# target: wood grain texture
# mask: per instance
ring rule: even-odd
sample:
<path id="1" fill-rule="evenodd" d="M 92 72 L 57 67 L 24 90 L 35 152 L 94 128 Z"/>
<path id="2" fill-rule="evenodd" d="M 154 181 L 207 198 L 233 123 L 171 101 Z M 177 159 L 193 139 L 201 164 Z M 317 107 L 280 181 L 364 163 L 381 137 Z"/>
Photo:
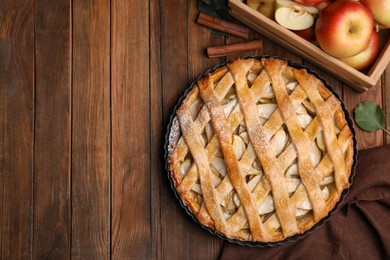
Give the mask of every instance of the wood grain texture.
<path id="1" fill-rule="evenodd" d="M 33 259 L 65 259 L 70 257 L 70 177 L 71 109 L 71 35 L 70 20 L 71 6 L 68 0 L 55 1 L 45 0 L 35 0 L 35 19 L 36 79 L 36 101 L 34 167 L 34 218 L 33 241 Z"/>
<path id="2" fill-rule="evenodd" d="M 112 7 L 112 259 L 149 259 L 151 255 L 151 214 L 150 201 L 151 197 L 150 186 L 150 130 L 149 55 L 149 1 L 142 1 L 112 0 Z"/>
<path id="3" fill-rule="evenodd" d="M 32 204 L 33 134 L 34 112 L 34 24 L 33 1 L 28 0 L 14 1 L 10 0 L 0 2 L 0 213 L 0 259 L 27 259 L 31 255 L 32 231 Z"/>
<path id="4" fill-rule="evenodd" d="M 290 61 L 299 63 L 303 63 L 303 59 L 301 57 L 282 46 L 279 45 L 271 39 L 267 37 L 263 36 L 263 46 L 264 44 L 263 50 L 264 54 L 274 56 L 276 56 L 289 59 Z"/>
<path id="5" fill-rule="evenodd" d="M 343 93 L 343 98 L 347 108 L 349 111 L 352 118 L 354 118 L 354 114 L 353 112 L 357 105 L 361 102 L 370 101 L 375 101 L 378 105 L 382 106 L 382 91 L 381 82 L 378 82 L 375 87 L 371 88 L 371 89 L 364 93 L 359 93 L 347 86 L 344 86 Z M 382 131 L 372 132 L 367 132 L 359 128 L 353 120 L 354 124 L 354 128 L 356 132 L 357 144 L 358 149 L 361 150 L 374 147 L 383 145 L 383 135 Z"/>
<path id="6" fill-rule="evenodd" d="M 164 102 L 163 107 L 163 113 L 164 125 L 168 124 L 169 119 L 174 107 L 186 88 L 190 80 L 187 80 L 187 75 L 188 57 L 187 53 L 188 47 L 188 26 L 187 22 L 176 23 L 179 21 L 187 21 L 188 17 L 188 1 L 182 0 L 161 0 L 161 14 L 161 62 L 165 63 L 161 68 L 162 78 L 163 98 Z M 173 69 L 176 73 L 171 73 Z"/>
<path id="7" fill-rule="evenodd" d="M 163 123 L 165 128 L 176 104 L 191 80 L 187 78 L 188 58 L 188 21 L 189 1 L 183 0 L 161 0 L 161 61 L 165 65 L 161 67 L 163 98 Z M 174 195 L 167 178 L 162 179 L 161 198 L 161 237 L 162 259 L 190 259 L 189 251 L 190 239 L 189 227 L 191 219 L 180 205 Z M 179 23 L 176 21 L 184 21 Z"/>
<path id="8" fill-rule="evenodd" d="M 160 65 L 161 63 L 161 55 L 160 18 L 161 20 L 160 11 L 161 6 L 159 0 L 152 0 L 150 3 L 150 49 L 155 50 L 150 53 L 150 108 L 151 128 L 150 135 L 151 141 L 150 145 L 151 153 L 151 221 L 151 259 L 161 259 L 162 254 L 161 209 L 161 198 L 162 180 L 166 178 L 165 166 L 163 156 L 164 135 L 166 130 L 163 125 L 162 109 L 163 107 L 163 99 L 161 83 L 162 78 Z"/>
<path id="9" fill-rule="evenodd" d="M 110 123 L 110 0 L 104 0 L 95 1 L 90 0 L 73 1 L 73 49 L 73 53 L 72 138 L 72 244 L 71 257 L 77 259 L 108 259 L 110 254 Z"/>

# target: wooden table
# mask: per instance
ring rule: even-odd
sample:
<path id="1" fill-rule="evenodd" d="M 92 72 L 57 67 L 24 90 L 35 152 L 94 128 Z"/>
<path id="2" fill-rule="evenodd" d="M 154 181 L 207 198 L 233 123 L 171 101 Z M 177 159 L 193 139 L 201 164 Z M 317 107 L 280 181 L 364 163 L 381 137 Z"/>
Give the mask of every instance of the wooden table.
<path id="1" fill-rule="evenodd" d="M 169 117 L 179 97 L 192 81 L 201 73 L 226 59 L 208 59 L 204 54 L 207 46 L 242 41 L 238 39 L 215 34 L 195 23 L 198 12 L 195 1 L 164 0 L 160 1 L 89 0 L 2 0 L 0 4 L 0 253 L 0 259 L 66 259 L 70 257 L 84 259 L 147 259 L 152 258 L 175 259 L 215 259 L 219 255 L 222 241 L 203 230 L 188 217 L 175 198 L 166 177 L 163 158 L 163 142 Z M 282 56 L 306 64 L 328 80 L 342 96 L 350 111 L 361 101 L 373 100 L 384 107 L 390 100 L 390 66 L 375 88 L 364 94 L 358 93 L 265 38 L 253 33 L 252 37 L 263 39 L 263 50 L 243 54 L 265 54 Z M 367 133 L 356 129 L 360 149 L 383 145 L 386 141 L 382 132 Z M 389 126 L 390 110 L 389 104 L 385 109 Z"/>

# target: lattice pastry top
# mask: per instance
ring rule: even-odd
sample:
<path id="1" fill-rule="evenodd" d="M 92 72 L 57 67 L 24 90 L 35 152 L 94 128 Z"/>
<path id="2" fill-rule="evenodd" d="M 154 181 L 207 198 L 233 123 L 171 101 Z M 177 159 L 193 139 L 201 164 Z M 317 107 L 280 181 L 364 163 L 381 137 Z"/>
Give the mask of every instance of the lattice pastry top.
<path id="1" fill-rule="evenodd" d="M 326 216 L 339 200 L 343 190 L 349 187 L 349 181 L 353 160 L 353 135 L 348 125 L 339 100 L 324 86 L 323 82 L 303 69 L 296 69 L 289 66 L 287 61 L 274 58 L 250 58 L 235 60 L 207 75 L 198 81 L 177 110 L 169 138 L 168 167 L 176 190 L 182 201 L 202 225 L 209 227 L 228 238 L 247 241 L 266 242 L 280 241 L 295 234 L 303 233 Z"/>

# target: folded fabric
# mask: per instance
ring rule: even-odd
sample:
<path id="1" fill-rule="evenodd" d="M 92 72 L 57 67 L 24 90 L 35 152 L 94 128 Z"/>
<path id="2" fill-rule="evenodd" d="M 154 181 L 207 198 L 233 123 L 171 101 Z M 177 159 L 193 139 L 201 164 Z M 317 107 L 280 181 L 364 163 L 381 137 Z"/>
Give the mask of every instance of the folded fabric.
<path id="1" fill-rule="evenodd" d="M 323 225 L 305 237 L 281 246 L 262 248 L 242 246 L 225 241 L 220 259 L 313 259 L 317 260 L 324 259 L 390 259 L 390 145 L 386 146 L 359 151 L 357 171 L 349 193 L 338 211 Z"/>

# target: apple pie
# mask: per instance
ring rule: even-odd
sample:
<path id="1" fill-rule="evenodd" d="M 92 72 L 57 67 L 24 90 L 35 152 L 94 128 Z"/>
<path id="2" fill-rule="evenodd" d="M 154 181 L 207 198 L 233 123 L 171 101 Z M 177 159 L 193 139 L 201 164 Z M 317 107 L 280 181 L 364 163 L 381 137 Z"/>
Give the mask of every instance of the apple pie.
<path id="1" fill-rule="evenodd" d="M 306 70 L 294 68 L 285 60 L 277 58 L 248 58 L 234 60 L 200 78 L 177 108 L 171 124 L 167 142 L 167 166 L 172 183 L 181 202 L 203 226 L 228 239 L 256 242 L 275 242 L 303 233 L 328 216 L 342 196 L 343 191 L 349 187 L 351 171 L 353 167 L 355 141 L 340 101 L 324 84 L 321 80 Z"/>

